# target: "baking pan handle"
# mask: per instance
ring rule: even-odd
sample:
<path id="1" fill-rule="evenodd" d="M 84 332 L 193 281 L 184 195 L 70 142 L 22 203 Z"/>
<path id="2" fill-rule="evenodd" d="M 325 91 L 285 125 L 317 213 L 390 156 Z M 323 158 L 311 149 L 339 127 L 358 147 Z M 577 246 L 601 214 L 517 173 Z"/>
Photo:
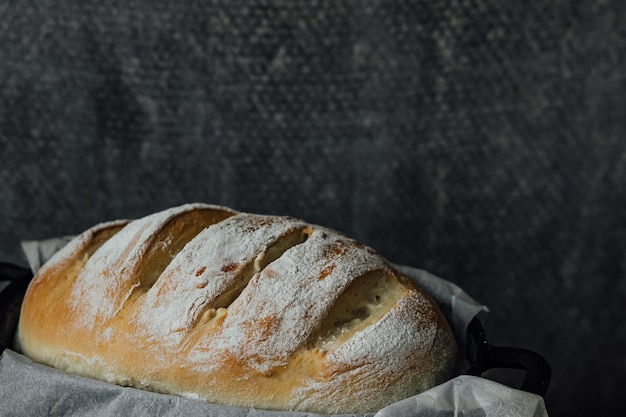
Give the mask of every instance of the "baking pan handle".
<path id="1" fill-rule="evenodd" d="M 29 282 L 33 275 L 29 269 L 9 263 L 5 262 L 0 262 L 0 281 L 19 282 Z"/>
<path id="2" fill-rule="evenodd" d="M 5 262 L 0 262 L 0 282 L 9 282 L 0 288 L 0 353 L 4 352 L 5 348 L 11 345 L 13 335 L 17 326 L 17 321 L 19 317 L 19 312 L 22 300 L 28 285 L 33 276 L 32 272 L 29 269 Z"/>
<path id="3" fill-rule="evenodd" d="M 498 368 L 521 369 L 526 371 L 521 387 L 522 390 L 540 395 L 545 396 L 551 377 L 551 367 L 545 358 L 533 351 L 523 348 L 494 346 L 488 343 L 482 325 L 476 317 L 468 326 L 468 354 L 471 362 L 471 366 L 467 373 L 471 375 L 479 376 L 488 370 Z"/>

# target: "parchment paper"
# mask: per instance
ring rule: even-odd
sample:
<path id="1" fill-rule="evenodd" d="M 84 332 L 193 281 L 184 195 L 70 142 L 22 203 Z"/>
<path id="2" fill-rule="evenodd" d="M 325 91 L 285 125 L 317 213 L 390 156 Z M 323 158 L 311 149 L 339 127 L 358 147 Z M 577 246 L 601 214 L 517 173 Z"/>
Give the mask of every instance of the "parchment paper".
<path id="1" fill-rule="evenodd" d="M 319 416 L 311 413 L 269 411 L 217 405 L 202 401 L 155 393 L 106 383 L 73 375 L 37 363 L 7 348 L 0 358 L 0 403 L 2 416 L 32 416 L 37 415 L 60 416 L 184 416 L 237 417 L 241 416 L 286 417 Z M 395 417 L 464 416 L 491 416 L 548 417 L 542 397 L 506 386 L 484 378 L 462 375 L 425 392 L 393 404 L 371 415 Z M 483 321 L 489 311 L 486 307 L 472 298 L 457 286 L 424 271 L 404 266 L 396 267 L 414 279 L 433 296 L 450 322 L 461 349 L 465 347 L 467 325 L 476 315 Z M 57 239 L 24 242 L 22 246 L 33 272 L 69 241 L 71 236 Z"/>

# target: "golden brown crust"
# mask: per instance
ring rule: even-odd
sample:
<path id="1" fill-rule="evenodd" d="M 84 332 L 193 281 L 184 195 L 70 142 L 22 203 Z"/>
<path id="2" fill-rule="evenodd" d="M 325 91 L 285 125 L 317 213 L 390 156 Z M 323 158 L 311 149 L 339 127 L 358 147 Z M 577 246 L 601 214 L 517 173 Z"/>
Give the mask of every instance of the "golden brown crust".
<path id="1" fill-rule="evenodd" d="M 372 250 L 331 230 L 289 218 L 245 214 L 219 207 L 196 204 L 173 208 L 132 222 L 117 222 L 96 226 L 72 241 L 39 271 L 25 295 L 17 338 L 23 352 L 37 361 L 71 372 L 119 384 L 246 407 L 331 413 L 371 412 L 433 386 L 450 376 L 456 352 L 454 339 L 446 322 L 433 300 Z"/>

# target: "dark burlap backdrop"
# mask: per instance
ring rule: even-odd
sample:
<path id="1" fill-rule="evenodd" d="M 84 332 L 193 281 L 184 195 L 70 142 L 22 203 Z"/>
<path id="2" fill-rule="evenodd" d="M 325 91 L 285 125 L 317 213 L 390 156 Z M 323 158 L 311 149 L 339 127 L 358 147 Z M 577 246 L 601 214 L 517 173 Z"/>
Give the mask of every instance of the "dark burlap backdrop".
<path id="1" fill-rule="evenodd" d="M 423 268 L 458 284 L 492 308 L 487 330 L 493 343 L 528 347 L 542 353 L 553 365 L 554 375 L 547 399 L 548 412 L 555 416 L 590 415 L 595 406 L 608 415 L 620 405 L 626 368 L 626 329 L 621 315 L 626 297 L 626 16 L 623 1 L 534 1 L 530 7 L 511 1 L 246 1 L 42 1 L 4 2 L 0 7 L 0 216 L 1 222 L 0 259 L 23 264 L 19 241 L 75 233 L 106 219 L 139 216 L 183 202 L 199 201 L 228 205 L 244 211 L 292 215 L 342 230 L 376 248 L 391 260 Z"/>

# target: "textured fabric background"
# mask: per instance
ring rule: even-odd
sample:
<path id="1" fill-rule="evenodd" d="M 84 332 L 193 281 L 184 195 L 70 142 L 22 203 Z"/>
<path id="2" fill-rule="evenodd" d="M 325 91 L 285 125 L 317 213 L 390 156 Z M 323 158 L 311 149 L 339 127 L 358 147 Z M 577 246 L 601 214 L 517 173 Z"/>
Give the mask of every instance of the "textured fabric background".
<path id="1" fill-rule="evenodd" d="M 339 229 L 373 247 L 393 261 L 422 268 L 457 283 L 492 309 L 486 328 L 492 343 L 527 347 L 543 354 L 552 363 L 554 374 L 546 402 L 552 416 L 609 415 L 621 405 L 626 364 L 626 324 L 622 318 L 626 296 L 626 16 L 625 2 L 540 0 L 528 2 L 490 0 L 368 1 L 60 1 L 2 1 L 0 5 L 0 260 L 22 263 L 19 241 L 77 233 L 99 221 L 140 216 L 184 202 L 202 201 L 254 212 L 291 215 Z"/>

